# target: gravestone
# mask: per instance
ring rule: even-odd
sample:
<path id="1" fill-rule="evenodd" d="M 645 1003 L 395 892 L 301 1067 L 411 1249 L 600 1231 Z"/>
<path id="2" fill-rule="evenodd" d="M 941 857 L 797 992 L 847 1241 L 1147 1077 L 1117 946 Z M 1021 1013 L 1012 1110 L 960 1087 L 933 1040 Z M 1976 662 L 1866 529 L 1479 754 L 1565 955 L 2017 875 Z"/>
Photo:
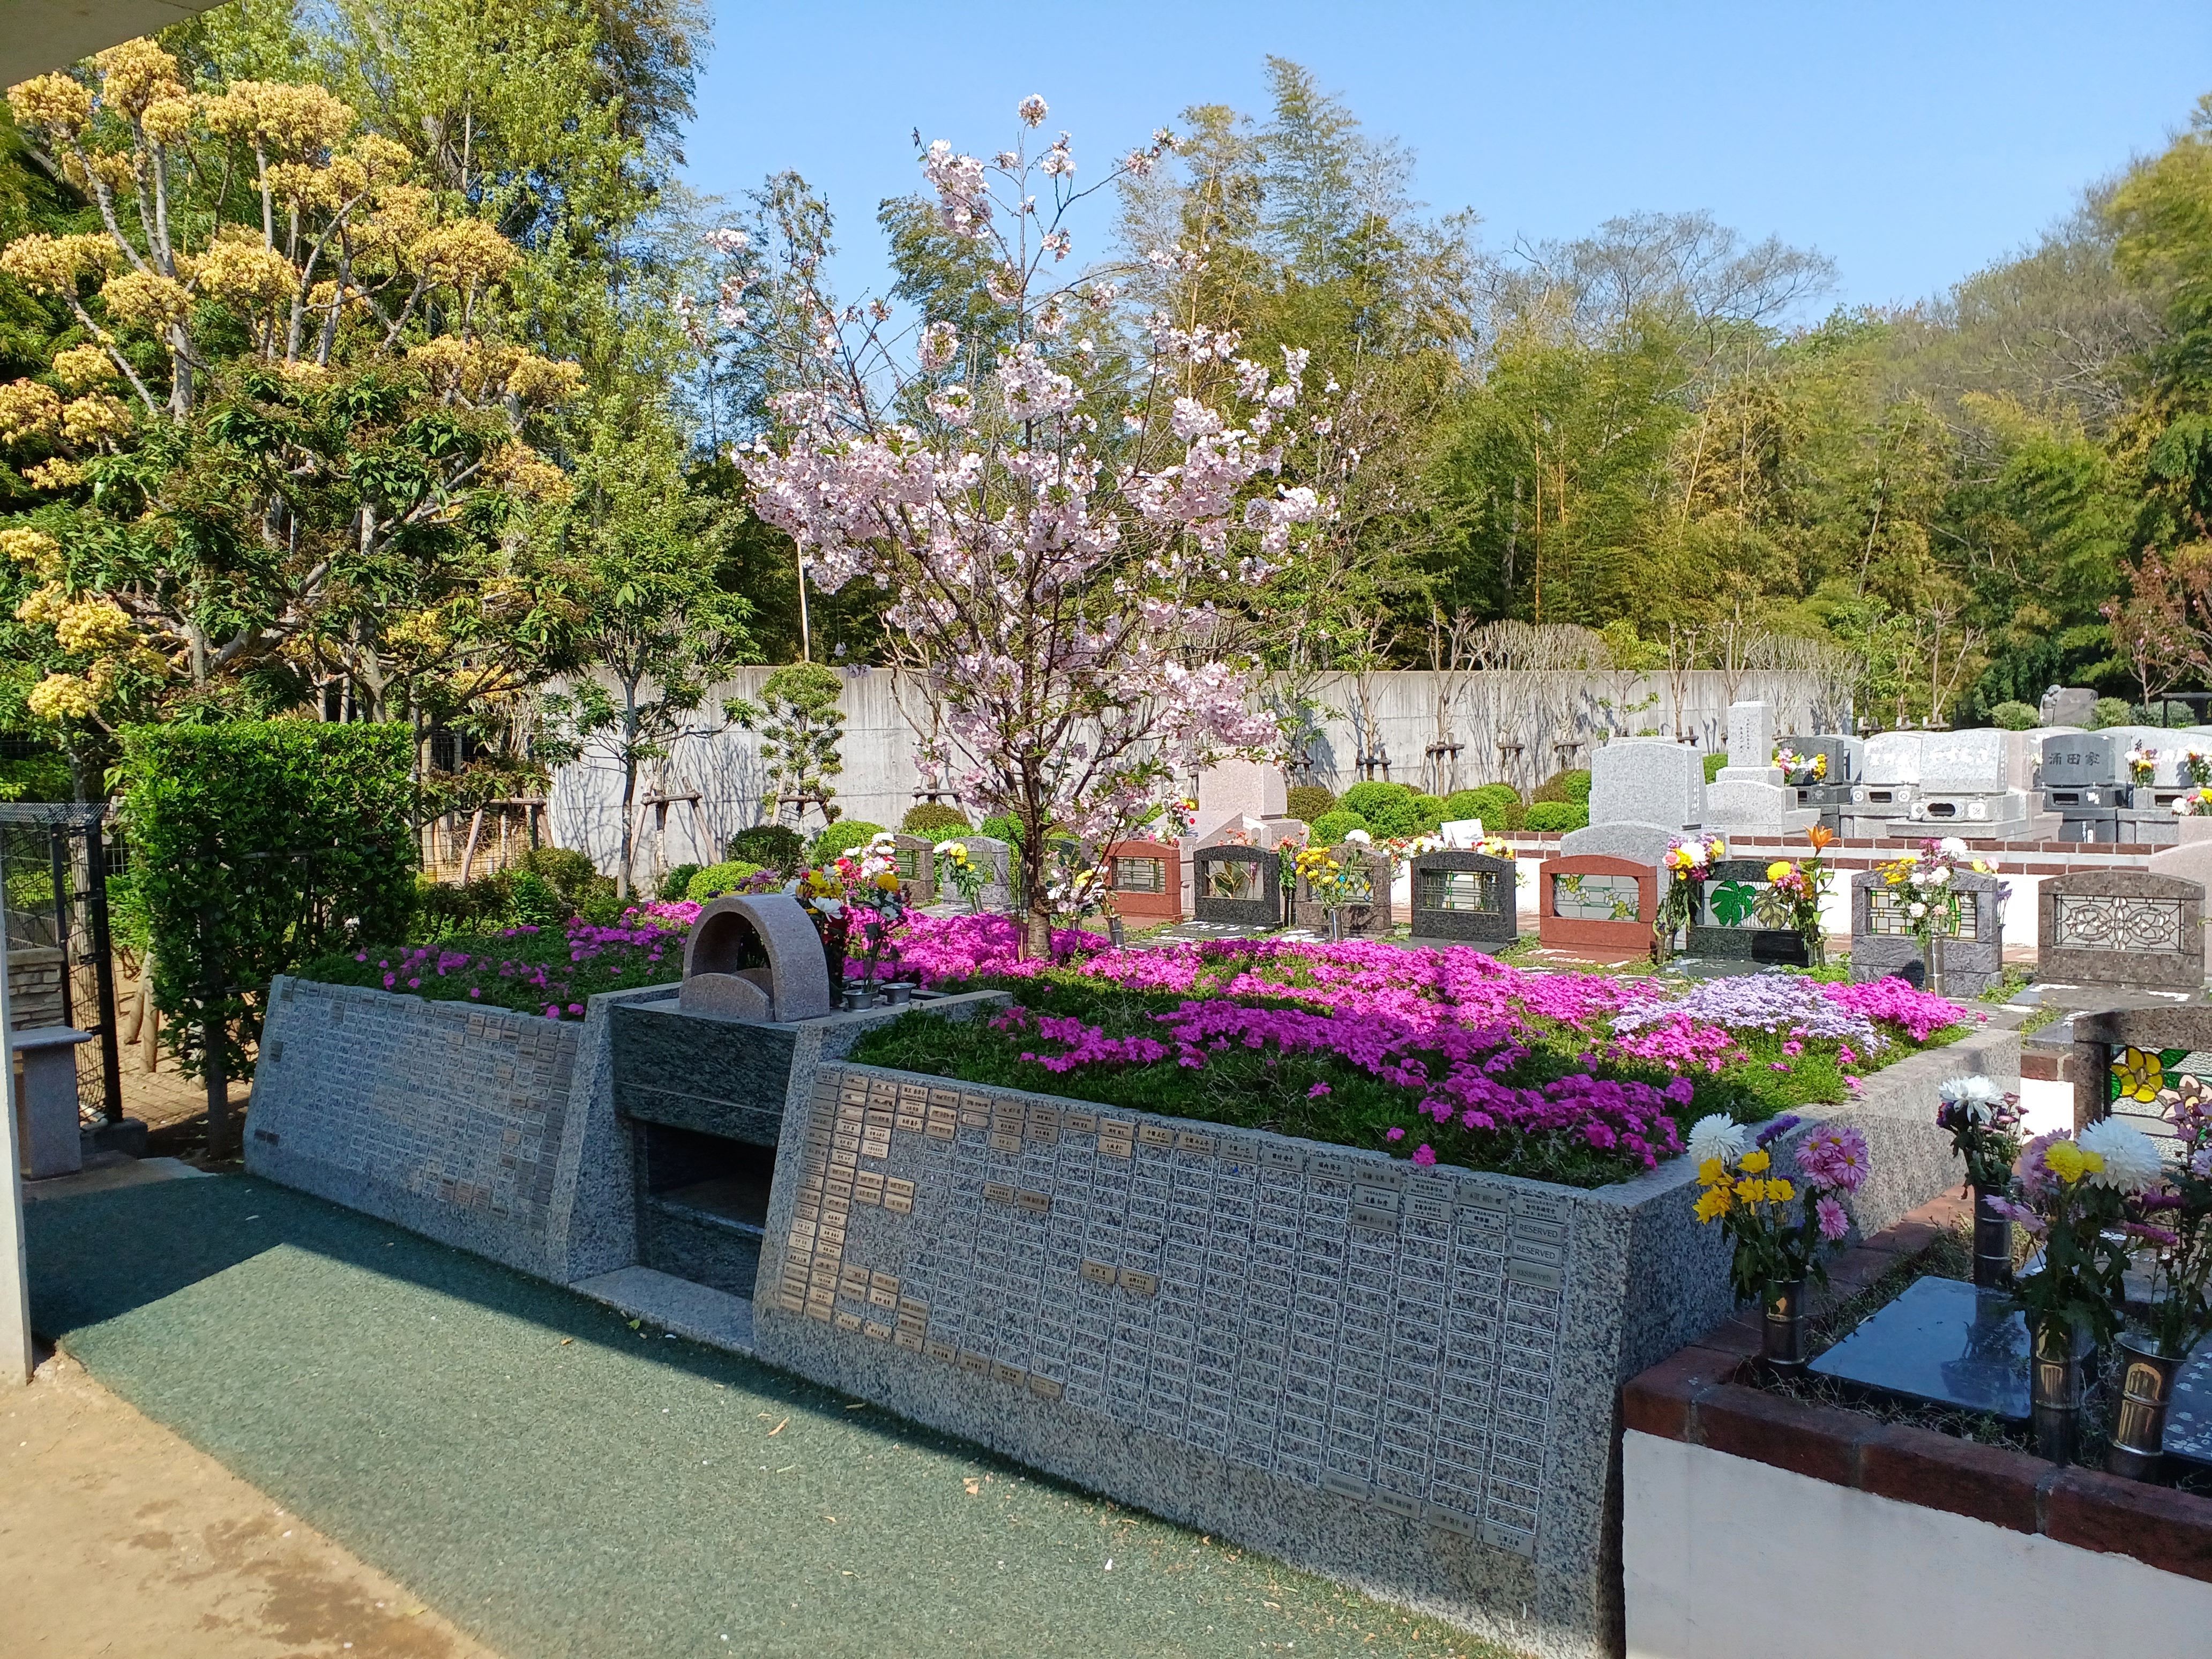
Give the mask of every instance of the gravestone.
<path id="1" fill-rule="evenodd" d="M 1769 885 L 1766 876 L 1768 860 L 1723 859 L 1713 862 L 1701 887 L 1698 909 L 1687 928 L 1687 955 L 1724 960 L 1807 966 L 1810 960 L 1805 940 L 1795 929 L 1772 927 L 1757 921 L 1752 907 L 1755 896 Z"/>
<path id="2" fill-rule="evenodd" d="M 1196 793 L 1198 804 L 1194 828 L 1201 841 L 1239 820 L 1249 820 L 1257 842 L 1257 827 L 1287 819 L 1285 775 L 1280 766 L 1228 758 L 1206 768 L 1199 774 Z"/>
<path id="3" fill-rule="evenodd" d="M 1924 988 L 1927 964 L 1905 908 L 1911 902 L 1910 888 L 1890 887 L 1876 870 L 1855 872 L 1851 883 L 1851 975 L 1854 982 L 1894 976 Z M 1977 997 L 2002 979 L 2002 902 L 2005 884 L 1996 877 L 1962 872 L 1953 874 L 1952 884 L 1966 898 L 1962 902 L 1957 936 L 1947 938 L 1942 948 L 1946 994 L 1956 997 Z"/>
<path id="4" fill-rule="evenodd" d="M 1591 758 L 1590 825 L 1611 823 L 1655 824 L 1679 835 L 1704 823 L 1705 789 L 1701 757 L 1691 747 L 1662 739 L 1617 738 L 1600 748 Z"/>
<path id="5" fill-rule="evenodd" d="M 967 848 L 971 865 L 983 876 L 975 902 L 977 910 L 986 913 L 1007 913 L 1013 908 L 1012 878 L 1012 844 L 994 837 L 978 834 L 969 834 L 957 837 Z"/>
<path id="6" fill-rule="evenodd" d="M 1850 803 L 1840 813 L 1844 835 L 1854 839 L 1882 837 L 1894 822 L 1906 819 L 1921 787 L 1923 733 L 1913 732 L 1881 732 L 1866 740 L 1861 778 L 1853 783 Z"/>
<path id="7" fill-rule="evenodd" d="M 1544 945 L 1598 950 L 1632 955 L 1650 951 L 1657 909 L 1658 873 L 1656 866 L 1605 855 L 1565 855 L 1544 861 L 1539 871 L 1539 934 Z"/>
<path id="8" fill-rule="evenodd" d="M 2106 984 L 2197 993 L 2204 984 L 2203 884 L 2148 872 L 2108 870 L 2047 878 L 2039 886 L 2038 980 L 2073 984 Z"/>
<path id="9" fill-rule="evenodd" d="M 1771 712 L 1762 702 L 1731 704 L 1728 715 L 1729 762 L 1705 791 L 1705 821 L 1709 829 L 1778 835 L 1811 827 L 1819 822 L 1819 811 L 1801 809 L 1780 769 L 1773 765 L 1774 744 Z"/>
<path id="10" fill-rule="evenodd" d="M 1919 1279 L 1809 1366 L 1811 1372 L 1869 1389 L 1991 1415 L 2008 1421 L 2025 1421 L 2029 1416 L 2028 1342 L 2023 1315 L 2008 1292 L 1981 1290 L 1966 1282 L 1930 1276 Z"/>
<path id="11" fill-rule="evenodd" d="M 1517 867 L 1515 862 L 1469 850 L 1449 849 L 1417 854 L 1412 864 L 1410 919 L 1412 935 L 1498 945 L 1513 943 L 1517 934 Z"/>
<path id="12" fill-rule="evenodd" d="M 2061 821 L 2059 840 L 2110 844 L 2118 839 L 2118 811 L 2129 796 L 2118 757 L 2126 745 L 2116 745 L 2108 733 L 2068 731 L 2045 733 L 2041 742 L 2039 772 L 2041 802 L 2046 811 L 2057 813 Z"/>
<path id="13" fill-rule="evenodd" d="M 922 909 L 936 902 L 937 895 L 934 872 L 933 841 L 900 832 L 893 837 L 893 855 L 900 878 L 901 896 L 909 907 Z"/>
<path id="14" fill-rule="evenodd" d="M 1563 835 L 1560 844 L 1561 856 L 1617 858 L 1654 867 L 1662 867 L 1667 852 L 1686 837 L 1685 831 L 1648 823 L 1610 823 L 1595 824 Z"/>
<path id="15" fill-rule="evenodd" d="M 1108 848 L 1107 876 L 1119 915 L 1132 920 L 1178 921 L 1182 919 L 1182 851 L 1176 843 L 1149 840 L 1135 840 L 1115 843 Z"/>
<path id="16" fill-rule="evenodd" d="M 1330 854 L 1352 875 L 1345 902 L 1340 908 L 1339 927 L 1345 937 L 1376 937 L 1387 933 L 1394 924 L 1392 894 L 1394 864 L 1389 854 L 1355 843 L 1346 843 L 1329 849 Z M 1292 923 L 1300 927 L 1325 931 L 1328 926 L 1327 912 L 1302 877 L 1297 882 L 1291 909 Z"/>
<path id="17" fill-rule="evenodd" d="M 2090 688 L 2066 688 L 2053 686 L 2046 690 L 2040 701 L 2039 714 L 2039 724 L 2047 726 L 2085 726 L 2094 715 L 2097 693 Z"/>
<path id="18" fill-rule="evenodd" d="M 683 1012 L 717 1014 L 745 1020 L 784 1023 L 823 1018 L 834 1009 L 822 940 L 802 904 L 787 894 L 723 896 L 702 909 L 687 941 L 678 1005 Z"/>
<path id="19" fill-rule="evenodd" d="M 1265 929 L 1279 927 L 1281 921 L 1279 860 L 1275 852 L 1235 843 L 1200 847 L 1192 856 L 1194 890 L 1192 916 L 1197 921 Z"/>
<path id="20" fill-rule="evenodd" d="M 2075 1129 L 2109 1116 L 2123 1119 L 2153 1137 L 2167 1154 L 2177 1148 L 2173 1126 L 2165 1115 L 2167 1100 L 2185 1074 L 2204 1075 L 2212 1069 L 2212 1008 L 2199 1003 L 2081 1012 L 2072 1018 Z"/>

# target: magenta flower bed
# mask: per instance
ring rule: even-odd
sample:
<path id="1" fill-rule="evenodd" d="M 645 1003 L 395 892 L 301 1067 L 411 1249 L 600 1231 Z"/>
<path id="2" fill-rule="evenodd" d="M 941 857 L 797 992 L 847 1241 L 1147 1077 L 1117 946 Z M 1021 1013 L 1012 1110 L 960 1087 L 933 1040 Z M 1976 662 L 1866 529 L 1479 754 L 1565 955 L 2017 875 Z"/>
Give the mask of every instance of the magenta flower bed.
<path id="1" fill-rule="evenodd" d="M 854 1058 L 1189 1115 L 1259 1124 L 1316 1138 L 1587 1184 L 1646 1170 L 1680 1150 L 1682 1124 L 1710 1109 L 1758 1119 L 1793 1105 L 1843 1098 L 1860 1071 L 1895 1059 L 1967 1017 L 1962 1007 L 1893 981 L 1855 988 L 1784 975 L 1750 975 L 1680 988 L 1655 980 L 1520 969 L 1465 947 L 1414 951 L 1373 942 L 1223 941 L 1116 951 L 1087 933 L 1058 935 L 1054 962 L 1018 961 L 1014 925 L 1001 916 L 916 918 L 900 936 L 901 971 L 936 987 L 996 984 L 1013 993 L 1018 1006 L 985 1022 L 986 1039 L 921 1015 L 870 1036 Z"/>
<path id="2" fill-rule="evenodd" d="M 699 908 L 696 904 L 655 904 L 633 908 L 622 926 L 599 927 L 574 917 L 561 929 L 520 927 L 480 937 L 456 939 L 434 945 L 369 950 L 325 957 L 301 966 L 301 975 L 320 981 L 362 985 L 438 1000 L 462 1000 L 563 1019 L 581 1019 L 590 995 L 673 981 L 681 975 L 685 933 Z"/>

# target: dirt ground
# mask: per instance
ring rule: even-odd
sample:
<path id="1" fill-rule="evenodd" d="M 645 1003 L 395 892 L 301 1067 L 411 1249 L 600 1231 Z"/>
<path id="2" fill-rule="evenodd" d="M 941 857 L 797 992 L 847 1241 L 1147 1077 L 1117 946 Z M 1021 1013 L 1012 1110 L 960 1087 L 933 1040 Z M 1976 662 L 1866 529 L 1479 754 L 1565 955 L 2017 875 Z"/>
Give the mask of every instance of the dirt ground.
<path id="1" fill-rule="evenodd" d="M 5 1585 L 0 1646 L 4 1659 L 497 1659 L 387 1577 L 365 1565 L 225 1469 L 102 1388 L 65 1356 L 47 1356 L 28 1389 L 0 1389 L 0 1579 Z"/>

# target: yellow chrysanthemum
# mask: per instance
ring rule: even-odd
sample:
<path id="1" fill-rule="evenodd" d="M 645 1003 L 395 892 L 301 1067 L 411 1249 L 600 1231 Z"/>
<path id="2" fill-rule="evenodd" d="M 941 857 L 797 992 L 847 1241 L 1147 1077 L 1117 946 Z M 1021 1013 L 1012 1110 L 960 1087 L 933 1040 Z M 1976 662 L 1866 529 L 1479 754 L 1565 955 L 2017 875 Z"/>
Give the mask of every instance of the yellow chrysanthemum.
<path id="1" fill-rule="evenodd" d="M 1729 1182 L 1729 1175 L 1723 1160 L 1712 1158 L 1705 1161 L 1699 1167 L 1698 1176 L 1700 1182 L 1708 1187 L 1722 1185 Z"/>
<path id="2" fill-rule="evenodd" d="M 1762 1174 L 1769 1169 L 1771 1161 L 1771 1154 L 1761 1147 L 1747 1154 L 1741 1158 L 1740 1166 L 1743 1171 L 1752 1174 Z"/>
<path id="3" fill-rule="evenodd" d="M 1769 881 L 1779 881 L 1790 873 L 1791 866 L 1788 861 L 1775 861 L 1767 867 L 1766 875 Z"/>
<path id="4" fill-rule="evenodd" d="M 1717 837 L 1711 844 L 1711 856 L 1716 860 L 1726 858 L 1728 854 L 1728 849 L 1725 842 Z"/>
<path id="5" fill-rule="evenodd" d="M 1708 1223 L 1728 1213 L 1733 1206 L 1734 1196 L 1727 1187 L 1713 1187 L 1700 1195 L 1695 1205 L 1693 1212 L 1701 1223 Z"/>
<path id="6" fill-rule="evenodd" d="M 2084 1153 L 2075 1143 L 2066 1139 L 2052 1142 L 2045 1150 L 2044 1155 L 2045 1163 L 2051 1172 L 2069 1185 L 2077 1182 L 2089 1170 L 2091 1155 Z M 2101 1168 L 2101 1159 L 2096 1163 Z"/>

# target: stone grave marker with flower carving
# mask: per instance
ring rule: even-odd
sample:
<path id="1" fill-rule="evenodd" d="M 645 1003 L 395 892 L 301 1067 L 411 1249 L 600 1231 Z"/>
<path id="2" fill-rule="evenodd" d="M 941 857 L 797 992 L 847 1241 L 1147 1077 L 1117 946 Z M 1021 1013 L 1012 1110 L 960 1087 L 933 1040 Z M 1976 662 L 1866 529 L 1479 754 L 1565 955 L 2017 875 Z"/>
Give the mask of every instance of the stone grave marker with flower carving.
<path id="1" fill-rule="evenodd" d="M 1339 927 L 1343 937 L 1375 937 L 1388 933 L 1395 921 L 1392 898 L 1393 860 L 1389 854 L 1371 845 L 1347 842 L 1327 850 L 1343 872 L 1339 912 Z M 1292 925 L 1325 932 L 1328 927 L 1328 906 L 1304 877 L 1297 880 L 1292 904 Z"/>
<path id="2" fill-rule="evenodd" d="M 1880 870 L 1855 872 L 1851 883 L 1851 978 L 1857 983 L 1893 975 L 1916 986 L 1925 986 L 1927 966 L 1918 937 L 1924 919 L 1911 915 L 1911 891 L 1887 881 Z M 1951 874 L 1948 884 L 1962 896 L 1957 933 L 1946 936 L 1942 957 L 1946 995 L 1977 997 L 2002 978 L 2002 904 L 2005 885 L 1997 877 L 1961 871 Z"/>
<path id="3" fill-rule="evenodd" d="M 1793 928 L 1771 924 L 1762 898 L 1770 884 L 1772 860 L 1724 858 L 1712 862 L 1704 886 L 1699 910 L 1687 927 L 1687 955 L 1760 964 L 1808 965 L 1808 955 L 1805 939 Z"/>
<path id="4" fill-rule="evenodd" d="M 1419 854 L 1412 863 L 1411 932 L 1416 939 L 1437 939 L 1492 945 L 1509 945 L 1517 939 L 1516 866 L 1513 860 L 1468 849 L 1445 849 Z"/>
<path id="5" fill-rule="evenodd" d="M 1270 929 L 1281 925 L 1279 860 L 1274 852 L 1251 846 L 1224 843 L 1198 848 L 1192 855 L 1194 894 L 1192 915 L 1196 921 L 1258 929 Z"/>
<path id="6" fill-rule="evenodd" d="M 936 843 L 928 838 L 902 833 L 894 836 L 892 845 L 899 876 L 902 896 L 911 908 L 926 908 L 937 901 L 933 847 Z"/>
<path id="7" fill-rule="evenodd" d="M 1175 922 L 1182 920 L 1182 850 L 1177 843 L 1139 839 L 1114 843 L 1107 848 L 1107 874 L 1117 914 L 1129 920 Z"/>
<path id="8" fill-rule="evenodd" d="M 2199 882 L 2138 871 L 2109 870 L 2048 878 L 2039 886 L 2038 980 L 2075 985 L 2110 985 L 2200 994 L 2206 981 L 2203 920 L 2205 886 Z"/>
<path id="9" fill-rule="evenodd" d="M 1600 951 L 1629 957 L 1650 951 L 1658 906 L 1658 872 L 1654 865 L 1601 855 L 1564 857 L 1545 860 L 1539 871 L 1539 934 L 1545 946 Z"/>

